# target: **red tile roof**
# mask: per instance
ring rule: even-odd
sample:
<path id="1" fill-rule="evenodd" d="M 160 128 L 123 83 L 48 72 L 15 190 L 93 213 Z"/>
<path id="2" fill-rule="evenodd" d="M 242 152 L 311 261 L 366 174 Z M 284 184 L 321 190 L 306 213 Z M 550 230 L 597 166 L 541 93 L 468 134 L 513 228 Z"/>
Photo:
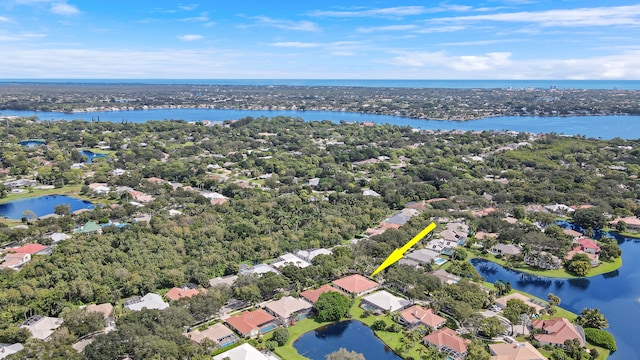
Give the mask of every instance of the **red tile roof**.
<path id="1" fill-rule="evenodd" d="M 197 289 L 185 289 L 174 287 L 165 294 L 165 297 L 170 300 L 173 301 L 177 300 L 184 297 L 192 297 L 197 295 L 201 292 Z"/>
<path id="2" fill-rule="evenodd" d="M 600 247 L 596 244 L 596 242 L 590 239 L 586 238 L 581 238 L 577 240 L 578 245 L 584 249 L 594 249 L 598 251 L 600 251 Z"/>
<path id="3" fill-rule="evenodd" d="M 533 335 L 540 342 L 563 345 L 565 340 L 579 339 L 582 346 L 585 345 L 582 337 L 574 325 L 564 318 L 556 318 L 549 320 L 533 320 L 533 327 L 537 329 L 542 329 L 545 333 Z"/>
<path id="4" fill-rule="evenodd" d="M 352 294 L 358 294 L 378 287 L 380 285 L 376 282 L 368 279 L 363 276 L 358 274 L 355 274 L 333 281 L 333 284 L 346 291 Z"/>
<path id="5" fill-rule="evenodd" d="M 248 334 L 253 330 L 258 328 L 263 325 L 271 321 L 275 320 L 275 318 L 262 309 L 258 309 L 252 312 L 246 311 L 239 315 L 233 316 L 224 321 L 231 326 L 244 336 Z"/>
<path id="6" fill-rule="evenodd" d="M 47 249 L 48 247 L 44 245 L 38 244 L 27 244 L 25 245 L 14 249 L 10 249 L 10 252 L 21 253 L 31 254 L 32 255 Z"/>
<path id="7" fill-rule="evenodd" d="M 446 322 L 446 319 L 437 315 L 433 313 L 433 308 L 426 309 L 418 305 L 415 305 L 411 307 L 404 310 L 400 313 L 401 317 L 409 324 L 414 324 L 419 323 L 427 325 L 433 328 L 436 328 L 442 325 Z"/>
<path id="8" fill-rule="evenodd" d="M 300 295 L 312 303 L 314 303 L 318 301 L 320 295 L 326 292 L 337 292 L 342 294 L 343 293 L 339 290 L 333 287 L 328 284 L 326 284 L 317 289 L 307 290 L 300 293 Z"/>
<path id="9" fill-rule="evenodd" d="M 467 352 L 466 341 L 457 335 L 456 332 L 446 327 L 437 330 L 422 339 L 438 348 L 445 347 L 455 351 L 461 354 Z"/>

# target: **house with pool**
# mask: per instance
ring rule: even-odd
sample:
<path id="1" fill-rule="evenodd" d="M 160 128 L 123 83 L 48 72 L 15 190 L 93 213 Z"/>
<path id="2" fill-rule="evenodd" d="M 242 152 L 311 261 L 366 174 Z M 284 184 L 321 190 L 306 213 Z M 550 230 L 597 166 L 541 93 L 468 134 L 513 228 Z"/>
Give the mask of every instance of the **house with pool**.
<path id="1" fill-rule="evenodd" d="M 247 337 L 256 338 L 258 335 L 266 333 L 274 329 L 278 326 L 278 322 L 276 318 L 261 308 L 253 311 L 245 311 L 240 314 L 229 317 L 225 321 L 227 325 L 243 337 Z"/>
<path id="2" fill-rule="evenodd" d="M 368 295 L 362 298 L 361 306 L 363 309 L 368 310 L 376 314 L 382 314 L 388 311 L 391 312 L 395 312 L 403 309 L 412 304 L 412 302 L 394 295 L 384 290 L 382 290 Z"/>
<path id="3" fill-rule="evenodd" d="M 295 298 L 291 296 L 287 296 L 277 300 L 267 302 L 264 307 L 266 311 L 277 318 L 282 323 L 287 326 L 291 325 L 292 323 L 308 317 L 312 310 L 313 305 L 301 298 Z"/>

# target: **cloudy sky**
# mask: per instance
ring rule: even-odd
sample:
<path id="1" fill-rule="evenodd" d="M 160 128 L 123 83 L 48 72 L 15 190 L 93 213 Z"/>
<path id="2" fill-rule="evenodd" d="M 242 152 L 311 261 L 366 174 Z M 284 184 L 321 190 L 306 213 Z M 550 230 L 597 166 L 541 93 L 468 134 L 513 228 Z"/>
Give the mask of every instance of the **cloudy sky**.
<path id="1" fill-rule="evenodd" d="M 233 1 L 211 0 L 180 3 L 162 0 L 0 0 L 0 78 L 109 78 L 300 79 L 640 79 L 640 2 L 616 0 L 537 0 L 431 1 L 409 2 L 394 0 L 364 1 L 300 0 L 290 1 L 241 0 Z"/>

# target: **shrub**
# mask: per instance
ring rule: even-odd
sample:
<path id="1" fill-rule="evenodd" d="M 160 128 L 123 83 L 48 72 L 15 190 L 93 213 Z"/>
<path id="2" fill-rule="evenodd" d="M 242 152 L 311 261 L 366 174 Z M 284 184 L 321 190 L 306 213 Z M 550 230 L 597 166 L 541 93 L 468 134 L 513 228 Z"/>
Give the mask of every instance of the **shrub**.
<path id="1" fill-rule="evenodd" d="M 372 325 L 371 327 L 373 330 L 380 331 L 385 329 L 386 325 L 386 324 L 384 320 L 376 320 Z"/>
<path id="2" fill-rule="evenodd" d="M 599 329 L 591 328 L 585 328 L 584 331 L 586 339 L 588 342 L 594 345 L 605 348 L 611 351 L 616 351 L 617 348 L 615 339 L 608 331 Z"/>

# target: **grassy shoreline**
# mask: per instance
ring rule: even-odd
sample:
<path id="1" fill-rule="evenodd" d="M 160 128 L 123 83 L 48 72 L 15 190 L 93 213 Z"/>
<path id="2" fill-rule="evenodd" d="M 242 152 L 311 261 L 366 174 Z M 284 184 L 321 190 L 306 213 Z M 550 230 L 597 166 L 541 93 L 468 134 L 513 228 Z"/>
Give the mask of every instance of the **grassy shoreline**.
<path id="1" fill-rule="evenodd" d="M 564 268 L 553 270 L 541 270 L 530 267 L 522 268 L 517 268 L 508 266 L 507 262 L 492 255 L 488 254 L 487 255 L 473 254 L 466 260 L 470 260 L 475 258 L 487 260 L 512 270 L 518 271 L 532 275 L 551 278 L 562 278 L 566 279 L 589 278 L 608 273 L 619 269 L 622 265 L 622 257 L 618 258 L 611 262 L 600 262 L 599 266 L 591 269 L 588 275 L 583 277 L 577 276 L 569 272 Z"/>

